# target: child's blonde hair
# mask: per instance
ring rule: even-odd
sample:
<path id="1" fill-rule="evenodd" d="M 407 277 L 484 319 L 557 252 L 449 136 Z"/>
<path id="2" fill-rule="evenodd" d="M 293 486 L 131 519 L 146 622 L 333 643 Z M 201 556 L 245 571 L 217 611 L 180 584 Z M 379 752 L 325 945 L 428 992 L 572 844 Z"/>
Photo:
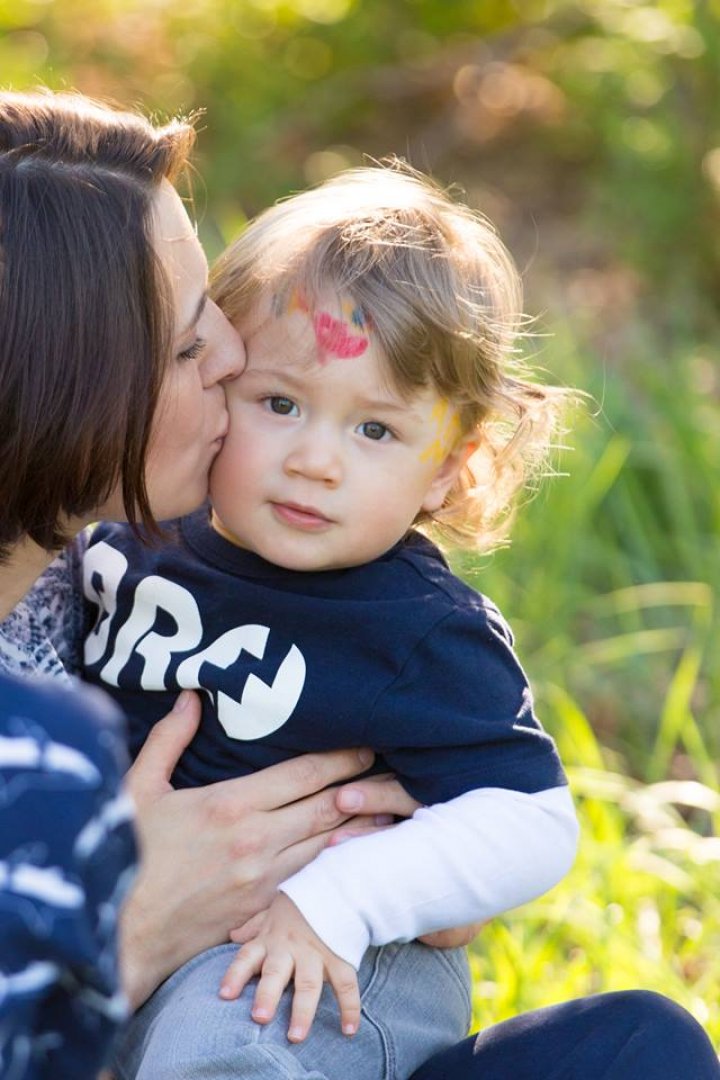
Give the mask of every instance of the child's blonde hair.
<path id="1" fill-rule="evenodd" d="M 514 347 L 521 320 L 522 291 L 520 279 L 510 255 L 486 218 L 453 201 L 438 186 L 402 163 L 396 161 L 349 170 L 310 190 L 281 201 L 258 216 L 230 246 L 213 269 L 213 297 L 236 326 L 260 302 L 270 296 L 286 300 L 297 290 L 312 304 L 330 288 L 359 306 L 387 361 L 390 380 L 405 395 L 429 385 L 456 408 L 459 421 L 457 436 L 477 442 L 477 449 L 430 523 L 452 542 L 487 550 L 506 537 L 517 492 L 546 459 L 565 391 L 530 381 Z"/>

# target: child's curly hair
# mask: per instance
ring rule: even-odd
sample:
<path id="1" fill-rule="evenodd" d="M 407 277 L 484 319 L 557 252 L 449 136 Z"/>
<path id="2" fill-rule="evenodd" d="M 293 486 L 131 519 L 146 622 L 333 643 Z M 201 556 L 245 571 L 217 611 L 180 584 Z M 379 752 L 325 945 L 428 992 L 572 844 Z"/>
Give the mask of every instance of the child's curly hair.
<path id="1" fill-rule="evenodd" d="M 312 303 L 330 288 L 360 306 L 385 355 L 390 381 L 401 394 L 431 385 L 456 409 L 455 438 L 470 438 L 477 447 L 437 514 L 420 516 L 415 525 L 430 525 L 455 544 L 487 551 L 506 537 L 518 491 L 544 466 L 568 392 L 532 381 L 515 348 L 522 321 L 522 290 L 519 275 L 507 250 L 487 220 L 452 199 L 434 183 L 397 159 L 374 166 L 348 170 L 315 188 L 279 202 L 255 218 L 215 264 L 212 277 L 213 297 L 235 325 L 258 303 L 269 296 L 287 298 L 297 289 Z"/>

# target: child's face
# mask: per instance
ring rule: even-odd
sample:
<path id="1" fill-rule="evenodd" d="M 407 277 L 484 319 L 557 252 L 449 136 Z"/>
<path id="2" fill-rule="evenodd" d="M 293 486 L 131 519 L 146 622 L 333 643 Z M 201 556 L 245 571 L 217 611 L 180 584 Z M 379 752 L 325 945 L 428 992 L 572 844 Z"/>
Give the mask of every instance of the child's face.
<path id="1" fill-rule="evenodd" d="M 467 456 L 457 444 L 458 426 L 454 412 L 431 389 L 423 389 L 407 399 L 386 384 L 382 356 L 366 321 L 349 300 L 327 295 L 312 311 L 294 296 L 279 313 L 262 304 L 238 327 L 246 343 L 247 365 L 243 374 L 226 386 L 231 428 L 210 475 L 215 527 L 231 541 L 285 568 L 309 572 L 358 565 L 377 557 L 400 540 L 421 510 L 437 511 Z"/>

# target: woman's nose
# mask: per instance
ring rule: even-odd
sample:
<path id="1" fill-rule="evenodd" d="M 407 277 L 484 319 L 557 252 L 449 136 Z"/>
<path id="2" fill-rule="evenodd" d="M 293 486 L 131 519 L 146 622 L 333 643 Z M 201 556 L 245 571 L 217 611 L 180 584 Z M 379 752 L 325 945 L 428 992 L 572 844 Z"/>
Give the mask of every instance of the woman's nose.
<path id="1" fill-rule="evenodd" d="M 218 307 L 212 301 L 208 300 L 198 332 L 206 338 L 207 344 L 202 365 L 203 386 L 207 389 L 223 381 L 227 381 L 241 374 L 245 367 L 246 357 L 243 342 L 240 336 Z"/>

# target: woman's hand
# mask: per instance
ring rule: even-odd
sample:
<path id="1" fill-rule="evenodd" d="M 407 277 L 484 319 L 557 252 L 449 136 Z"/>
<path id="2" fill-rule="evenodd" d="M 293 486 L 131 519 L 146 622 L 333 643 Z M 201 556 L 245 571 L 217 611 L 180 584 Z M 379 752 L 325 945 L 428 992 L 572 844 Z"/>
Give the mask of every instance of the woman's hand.
<path id="1" fill-rule="evenodd" d="M 394 824 L 396 818 L 408 818 L 422 805 L 411 797 L 391 774 L 379 774 L 338 787 L 336 798 L 336 804 L 339 810 L 348 815 L 363 815 L 363 818 L 355 817 L 346 825 L 334 830 L 329 841 L 330 846 L 374 830 L 378 827 Z"/>
<path id="2" fill-rule="evenodd" d="M 486 924 L 485 920 L 467 926 L 451 929 L 437 931 L 422 936 L 417 940 L 431 947 L 446 949 L 464 947 L 470 944 Z"/>
<path id="3" fill-rule="evenodd" d="M 268 907 L 280 883 L 314 858 L 327 845 L 331 832 L 358 812 L 347 806 L 348 799 L 326 788 L 367 769 L 373 758 L 370 750 L 347 750 L 305 755 L 247 776 L 193 789 L 173 790 L 169 779 L 179 758 L 198 728 L 201 704 L 195 693 L 183 692 L 170 713 L 156 725 L 128 775 L 128 784 L 135 802 L 142 859 L 141 871 L 121 917 L 121 950 L 125 988 L 132 1005 L 137 1008 L 164 978 L 199 951 L 227 940 L 229 931 Z M 342 790 L 358 792 L 368 815 L 395 813 L 403 803 L 398 784 L 364 781 Z M 368 817 L 355 822 L 360 829 L 375 825 Z"/>

